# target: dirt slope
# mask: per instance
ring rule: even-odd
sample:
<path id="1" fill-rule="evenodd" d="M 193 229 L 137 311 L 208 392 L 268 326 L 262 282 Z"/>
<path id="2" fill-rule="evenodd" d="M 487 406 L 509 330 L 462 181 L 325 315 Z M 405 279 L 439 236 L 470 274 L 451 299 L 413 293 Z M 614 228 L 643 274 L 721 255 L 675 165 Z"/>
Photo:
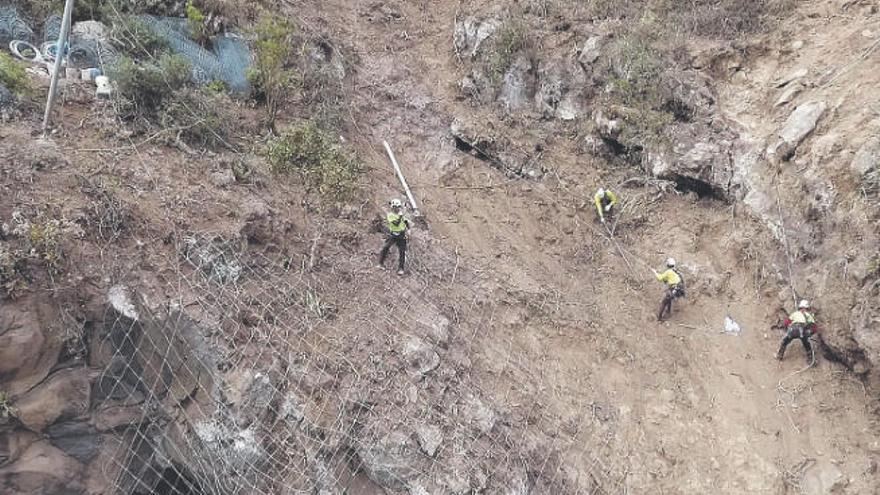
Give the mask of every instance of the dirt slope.
<path id="1" fill-rule="evenodd" d="M 620 244 L 633 256 L 635 273 L 631 275 L 612 245 L 600 236 L 590 208 L 579 208 L 600 177 L 613 183 L 627 178 L 536 129 L 513 128 L 516 134 L 537 134 L 551 142 L 546 159 L 555 174 L 542 184 L 508 179 L 478 160 L 456 153 L 444 132 L 451 115 L 469 111 L 454 101 L 450 80 L 457 68 L 447 46 L 455 12 L 444 5 L 393 5 L 403 16 L 390 23 L 373 23 L 357 18 L 358 7 L 338 4 L 333 11 L 350 13 L 367 72 L 358 76 L 382 87 L 407 88 L 367 116 L 369 143 L 391 135 L 424 203 L 433 236 L 456 248 L 463 266 L 502 283 L 511 308 L 496 314 L 476 334 L 486 388 L 515 403 L 537 400 L 551 415 L 572 423 L 568 466 L 610 492 L 657 490 L 673 493 L 785 493 L 807 473 L 841 471 L 849 483 L 846 493 L 870 493 L 876 490 L 877 432 L 865 386 L 838 366 L 820 359 L 817 367 L 803 372 L 803 350 L 794 344 L 781 365 L 771 358 L 781 334 L 769 328 L 791 304 L 785 285 L 775 280 L 776 247 L 758 223 L 722 204 L 666 196 L 645 207 L 653 191 L 624 190 L 632 210 L 619 227 Z M 694 287 L 671 323 L 657 324 L 653 319 L 661 291 L 639 259 L 657 266 L 667 254 L 680 258 Z M 738 336 L 722 334 L 724 315 L 735 317 L 745 330 Z M 369 71 L 393 58 L 395 66 Z M 518 298 L 531 299 L 524 309 L 515 304 Z M 418 45 L 401 33 L 417 33 Z M 410 105 L 428 98 L 426 109 Z"/>
<path id="2" fill-rule="evenodd" d="M 781 364 L 771 358 L 781 334 L 769 328 L 791 305 L 781 249 L 764 225 L 736 205 L 642 187 L 621 187 L 625 210 L 612 239 L 604 234 L 586 200 L 598 184 L 620 185 L 634 173 L 589 155 L 565 137 L 559 122 L 497 121 L 495 115 L 459 99 L 454 86 L 462 72 L 451 48 L 451 32 L 460 9 L 488 7 L 442 2 L 331 2 L 284 2 L 283 13 L 300 20 L 307 31 L 358 54 L 357 68 L 346 90 L 349 114 L 345 129 L 369 167 L 362 182 L 368 201 L 335 217 L 304 210 L 301 189 L 270 176 L 259 162 L 254 182 L 219 186 L 211 175 L 225 166 L 216 156 L 192 156 L 161 146 L 118 147 L 102 152 L 82 150 L 107 147 L 90 126 L 76 126 L 96 109 L 72 103 L 64 112 L 65 130 L 54 137 L 65 163 L 43 166 L 47 160 L 20 158 L 37 148 L 24 129 L 8 127 L 2 133 L 10 165 L 4 170 L 2 218 L 46 202 L 67 218 L 80 218 L 90 234 L 68 246 L 75 268 L 69 281 L 37 280 L 54 290 L 50 306 L 100 314 L 107 289 L 117 282 L 137 287 L 156 308 L 173 302 L 235 344 L 226 362 L 268 369 L 298 353 L 328 378 L 306 397 L 306 415 L 328 455 L 312 455 L 312 445 L 277 418 L 266 438 L 302 446 L 303 457 L 272 459 L 272 493 L 306 493 L 325 489 L 303 481 L 309 469 L 331 472 L 334 484 L 323 493 L 769 493 L 878 493 L 880 449 L 875 397 L 849 370 L 818 355 L 816 367 L 806 370 L 802 348 L 795 341 Z M 400 279 L 373 267 L 380 240 L 372 221 L 398 187 L 378 143 L 390 139 L 426 215 L 413 234 L 410 274 Z M 176 243 L 192 233 L 245 238 L 256 211 L 263 240 L 245 248 L 247 287 L 215 292 L 182 264 Z M 541 142 L 548 173 L 540 182 L 513 178 L 456 148 L 448 126 L 459 115 L 493 125 L 524 149 Z M 401 444 L 419 484 L 399 485 L 396 471 L 383 477 L 368 458 L 398 434 L 427 422 L 439 425 L 445 435 L 435 456 L 421 455 L 408 439 Z M 110 244 L 93 240 L 93 193 L 85 186 L 98 179 L 106 181 L 132 213 L 131 230 Z M 690 291 L 667 323 L 654 319 L 663 288 L 649 274 L 669 255 L 680 260 Z M 414 375 L 406 347 L 413 337 L 430 342 L 440 361 L 432 371 Z M 320 296 L 332 318 L 316 318 L 291 295 L 307 289 Z M 736 117 L 755 133 L 773 133 L 756 106 Z M 252 336 L 263 310 L 289 332 Z M 89 493 L 99 493 L 120 480 L 92 475 Z M 727 314 L 743 327 L 738 336 L 722 333 Z M 256 300 L 253 304 L 227 305 L 236 289 Z M 449 326 L 446 337 L 424 333 L 442 320 Z M 776 70 L 758 62 L 761 88 Z M 39 318 L 46 327 L 60 318 L 58 309 Z M 35 289 L 16 303 L 23 306 L 42 294 Z M 726 98 L 743 88 L 733 81 Z"/>

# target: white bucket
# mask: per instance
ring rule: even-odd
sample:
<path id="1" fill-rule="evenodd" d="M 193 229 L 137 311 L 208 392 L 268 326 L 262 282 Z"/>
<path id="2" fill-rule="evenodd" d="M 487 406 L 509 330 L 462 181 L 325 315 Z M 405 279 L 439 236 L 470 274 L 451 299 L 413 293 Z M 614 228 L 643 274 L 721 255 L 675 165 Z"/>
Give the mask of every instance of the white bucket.
<path id="1" fill-rule="evenodd" d="M 96 95 L 100 97 L 100 96 L 107 97 L 111 96 L 113 91 L 112 86 L 108 77 L 104 75 L 95 77 L 95 82 L 97 86 Z"/>

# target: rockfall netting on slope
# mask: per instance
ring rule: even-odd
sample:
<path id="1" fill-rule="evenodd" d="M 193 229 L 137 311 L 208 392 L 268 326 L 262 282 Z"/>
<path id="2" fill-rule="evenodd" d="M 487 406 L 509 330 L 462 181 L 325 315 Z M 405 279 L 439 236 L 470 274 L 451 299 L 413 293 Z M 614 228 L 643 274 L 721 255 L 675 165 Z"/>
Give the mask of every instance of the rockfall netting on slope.
<path id="1" fill-rule="evenodd" d="M 214 37 L 212 50 L 208 50 L 197 43 L 189 35 L 189 29 L 185 19 L 165 17 L 141 16 L 140 19 L 153 31 L 168 42 L 172 51 L 185 57 L 192 65 L 195 82 L 205 84 L 215 81 L 223 81 L 234 93 L 247 93 L 250 88 L 247 77 L 247 70 L 251 63 L 251 53 L 246 42 L 242 39 L 233 35 L 225 35 Z"/>
<path id="2" fill-rule="evenodd" d="M 246 72 L 251 64 L 251 52 L 245 40 L 234 35 L 222 35 L 214 38 L 211 50 L 206 49 L 192 39 L 185 19 L 168 17 L 140 16 L 141 20 L 156 34 L 167 42 L 172 51 L 185 57 L 192 65 L 194 82 L 204 85 L 213 81 L 223 81 L 232 92 L 242 94 L 250 90 Z M 107 27 L 97 21 L 85 21 L 73 24 L 67 53 L 71 67 L 82 68 L 95 67 L 104 68 L 115 64 L 119 56 L 110 43 Z M 33 20 L 29 20 L 14 6 L 0 5 L 0 43 L 5 48 L 14 39 L 47 47 L 59 37 L 62 18 L 55 13 L 43 21 L 41 35 L 35 33 Z"/>
<path id="3" fill-rule="evenodd" d="M 563 466 L 566 454 L 583 440 L 581 428 L 591 435 L 606 434 L 592 428 L 587 414 L 566 432 L 561 419 L 533 404 L 524 418 L 511 416 L 506 401 L 470 378 L 470 359 L 452 338 L 455 324 L 421 290 L 392 292 L 370 286 L 363 274 L 352 279 L 346 312 L 324 299 L 324 287 L 296 264 L 241 253 L 236 243 L 208 236 L 190 236 L 179 245 L 181 260 L 167 278 L 169 305 L 147 309 L 136 294 L 119 286 L 109 291 L 110 307 L 94 339 L 105 349 L 106 371 L 93 390 L 93 402 L 116 432 L 124 432 L 104 472 L 119 494 L 323 494 L 536 493 L 576 493 L 579 484 Z M 455 260 L 441 255 L 444 272 L 418 276 L 433 284 L 454 279 Z M 601 467 L 591 474 L 606 486 L 617 486 L 620 466 Z M 415 259 L 414 272 L 425 274 L 437 269 Z M 472 303 L 470 294 L 455 302 L 464 311 Z M 357 262 L 335 268 L 357 274 Z M 526 396 L 538 383 L 518 383 Z M 472 323 L 479 329 L 491 316 L 483 314 Z M 528 367 L 527 362 L 510 361 L 511 368 Z"/>
<path id="4" fill-rule="evenodd" d="M 10 5 L 0 5 L 0 44 L 5 49 L 12 40 L 33 41 L 34 31 L 15 7 Z"/>

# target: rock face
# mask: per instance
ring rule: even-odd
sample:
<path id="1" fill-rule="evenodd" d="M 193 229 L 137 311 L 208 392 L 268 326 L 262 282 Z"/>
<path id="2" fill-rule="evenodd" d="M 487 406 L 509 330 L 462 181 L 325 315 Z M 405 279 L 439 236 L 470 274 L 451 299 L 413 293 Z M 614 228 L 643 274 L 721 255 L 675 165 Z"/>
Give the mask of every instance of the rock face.
<path id="1" fill-rule="evenodd" d="M 524 54 L 520 54 L 514 60 L 510 67 L 504 75 L 498 99 L 508 111 L 515 111 L 524 109 L 531 103 L 531 99 L 535 92 L 535 80 L 532 69 L 532 65 L 530 61 Z"/>
<path id="2" fill-rule="evenodd" d="M 579 51 L 577 59 L 579 64 L 586 70 L 594 63 L 598 60 L 602 52 L 604 42 L 604 38 L 595 34 L 589 38 L 582 46 Z"/>
<path id="3" fill-rule="evenodd" d="M 472 58 L 476 57 L 482 45 L 498 28 L 501 24 L 500 20 L 496 18 L 482 19 L 472 16 L 460 21 L 455 24 L 453 36 L 453 42 L 456 53 L 462 56 Z"/>

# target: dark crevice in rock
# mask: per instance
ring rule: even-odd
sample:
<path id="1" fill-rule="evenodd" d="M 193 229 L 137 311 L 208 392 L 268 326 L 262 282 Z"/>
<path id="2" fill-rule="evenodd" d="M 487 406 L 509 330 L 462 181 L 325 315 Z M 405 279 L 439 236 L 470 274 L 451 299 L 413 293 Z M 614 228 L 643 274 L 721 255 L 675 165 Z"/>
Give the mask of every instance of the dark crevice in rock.
<path id="1" fill-rule="evenodd" d="M 701 199 L 724 200 L 723 192 L 719 190 L 707 182 L 691 177 L 684 176 L 675 174 L 671 179 L 676 183 L 676 190 L 686 193 L 691 192 L 695 193 Z"/>
<path id="2" fill-rule="evenodd" d="M 666 101 L 661 108 L 664 111 L 672 115 L 675 121 L 681 123 L 688 123 L 692 122 L 695 113 L 694 109 L 684 102 L 676 98 L 673 98 Z"/>
<path id="3" fill-rule="evenodd" d="M 619 156 L 624 155 L 628 153 L 627 147 L 618 141 L 614 139 L 606 137 L 601 137 L 602 142 L 606 145 L 613 154 Z"/>
<path id="4" fill-rule="evenodd" d="M 464 140 L 454 135 L 454 140 L 456 148 L 461 151 L 471 154 L 480 160 L 492 163 L 494 162 L 493 158 Z"/>

